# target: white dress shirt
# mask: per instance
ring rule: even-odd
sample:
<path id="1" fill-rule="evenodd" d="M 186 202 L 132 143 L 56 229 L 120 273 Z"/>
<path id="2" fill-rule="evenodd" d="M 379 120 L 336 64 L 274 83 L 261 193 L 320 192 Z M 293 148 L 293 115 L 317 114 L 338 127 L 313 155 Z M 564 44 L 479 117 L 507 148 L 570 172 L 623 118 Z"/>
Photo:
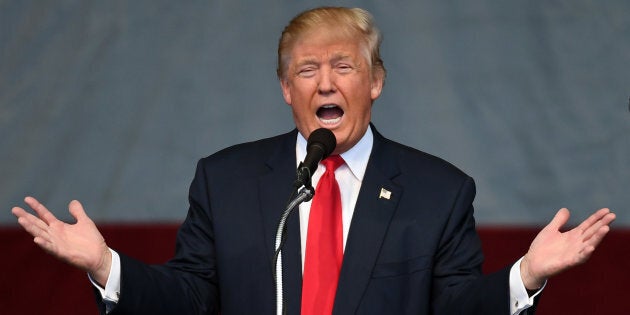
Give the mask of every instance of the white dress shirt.
<path id="1" fill-rule="evenodd" d="M 373 137 L 370 127 L 358 143 L 349 150 L 339 155 L 344 159 L 345 163 L 335 170 L 335 177 L 339 185 L 340 189 L 342 209 L 343 245 L 344 251 L 351 221 L 361 185 L 366 169 L 373 142 Z M 304 267 L 304 261 L 306 246 L 306 242 L 311 201 L 300 204 L 299 208 L 301 243 L 302 265 L 302 272 Z M 296 144 L 296 155 L 299 166 L 299 161 L 303 161 L 306 155 L 307 140 L 298 132 Z M 317 187 L 317 183 L 325 171 L 325 167 L 320 163 L 317 169 L 312 176 L 312 183 L 313 187 Z"/>

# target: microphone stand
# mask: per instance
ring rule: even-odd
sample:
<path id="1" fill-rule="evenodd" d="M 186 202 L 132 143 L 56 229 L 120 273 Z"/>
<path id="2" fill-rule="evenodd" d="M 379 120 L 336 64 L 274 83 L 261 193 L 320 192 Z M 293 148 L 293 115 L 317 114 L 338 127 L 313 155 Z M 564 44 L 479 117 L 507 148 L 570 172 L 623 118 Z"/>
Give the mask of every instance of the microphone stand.
<path id="1" fill-rule="evenodd" d="M 295 190 L 293 192 L 285 210 L 282 214 L 277 228 L 275 242 L 274 260 L 273 263 L 274 267 L 273 271 L 276 290 L 276 315 L 285 315 L 283 293 L 282 270 L 282 258 L 281 254 L 286 236 L 286 222 L 288 217 L 297 206 L 303 202 L 311 200 L 315 192 L 311 184 L 310 175 L 305 179 L 300 177 L 300 172 L 298 172 L 298 179 L 294 183 Z M 296 194 L 297 189 L 302 185 L 304 181 L 304 187 Z M 310 173 L 307 167 L 306 171 Z"/>

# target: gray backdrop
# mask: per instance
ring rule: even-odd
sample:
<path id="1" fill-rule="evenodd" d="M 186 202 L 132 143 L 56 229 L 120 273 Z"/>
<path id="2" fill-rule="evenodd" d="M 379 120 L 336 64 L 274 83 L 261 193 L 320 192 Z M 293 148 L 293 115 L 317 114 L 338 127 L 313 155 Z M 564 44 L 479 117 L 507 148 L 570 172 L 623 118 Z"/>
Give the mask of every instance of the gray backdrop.
<path id="1" fill-rule="evenodd" d="M 293 129 L 290 108 L 284 104 L 275 74 L 276 42 L 286 22 L 297 13 L 316 4 L 299 1 L 116 1 L 0 1 L 0 206 L 0 223 L 16 224 L 9 207 L 20 203 L 24 195 L 34 195 L 47 203 L 60 217 L 68 219 L 66 204 L 72 199 L 81 199 L 92 217 L 100 222 L 153 221 L 180 221 L 187 209 L 187 191 L 197 159 L 232 144 L 270 136 Z M 338 4 L 364 7 L 373 13 L 385 37 L 381 51 L 389 74 L 382 97 L 375 103 L 373 122 L 385 136 L 447 159 L 474 177 L 477 183 L 476 215 L 480 224 L 543 224 L 563 205 L 574 210 L 574 223 L 596 208 L 607 206 L 617 211 L 620 225 L 629 226 L 630 148 L 630 1 L 607 1 L 436 1 L 343 1 Z"/>

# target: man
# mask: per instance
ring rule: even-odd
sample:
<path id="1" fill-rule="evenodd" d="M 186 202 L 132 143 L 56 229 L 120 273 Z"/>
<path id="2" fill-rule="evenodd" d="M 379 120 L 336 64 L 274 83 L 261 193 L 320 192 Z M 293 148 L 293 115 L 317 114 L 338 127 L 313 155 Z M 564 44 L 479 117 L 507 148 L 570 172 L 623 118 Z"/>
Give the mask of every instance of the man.
<path id="1" fill-rule="evenodd" d="M 292 109 L 297 130 L 271 138 L 227 148 L 200 161 L 189 193 L 190 209 L 179 231 L 175 257 L 163 266 L 148 266 L 110 249 L 78 201 L 72 201 L 68 208 L 78 222 L 71 225 L 60 222 L 33 197 L 24 200 L 37 213 L 37 217 L 18 207 L 12 209 L 19 222 L 44 250 L 88 272 L 98 289 L 102 310 L 114 314 L 273 314 L 275 309 L 272 263 L 275 228 L 294 179 L 296 164 L 306 156 L 306 141 L 314 130 L 322 127 L 331 130 L 338 141 L 334 154 L 341 157 L 341 166 L 327 174 L 321 164 L 313 178 L 313 184 L 332 176 L 338 184 L 341 222 L 339 227 L 343 259 L 339 270 L 318 270 L 334 283 L 333 291 L 320 292 L 322 285 L 312 284 L 310 269 L 321 263 L 313 252 L 322 244 L 313 244 L 314 217 L 319 217 L 314 201 L 300 205 L 299 215 L 289 218 L 287 240 L 283 251 L 284 293 L 288 314 L 517 314 L 532 307 L 547 278 L 587 260 L 607 232 L 615 216 L 607 209 L 599 210 L 573 230 L 563 233 L 558 230 L 568 221 L 569 211 L 563 208 L 539 234 L 521 260 L 499 272 L 483 276 L 480 271 L 483 258 L 473 216 L 474 183 L 472 179 L 445 161 L 386 139 L 370 124 L 372 102 L 380 96 L 385 77 L 385 69 L 379 55 L 380 35 L 368 13 L 362 9 L 318 8 L 297 15 L 283 31 L 278 50 L 278 74 L 284 99 Z M 247 196 L 237 196 L 236 191 L 251 193 Z"/>

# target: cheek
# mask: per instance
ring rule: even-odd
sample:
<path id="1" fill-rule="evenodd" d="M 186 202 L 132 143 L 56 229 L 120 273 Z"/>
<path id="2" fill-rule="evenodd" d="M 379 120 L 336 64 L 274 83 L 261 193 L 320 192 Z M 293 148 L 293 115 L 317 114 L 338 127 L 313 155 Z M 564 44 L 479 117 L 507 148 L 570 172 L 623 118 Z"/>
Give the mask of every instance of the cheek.
<path id="1" fill-rule="evenodd" d="M 291 105 L 293 114 L 293 117 L 295 122 L 298 127 L 303 128 L 307 126 L 312 125 L 314 117 L 313 116 L 306 106 L 301 106 L 296 104 L 292 104 L 294 105 Z"/>
<path id="2" fill-rule="evenodd" d="M 360 118 L 360 125 L 363 126 L 368 125 L 371 119 L 371 105 L 363 109 Z"/>
<path id="3" fill-rule="evenodd" d="M 289 100 L 290 104 L 294 104 L 303 105 L 310 103 L 314 93 L 316 93 L 316 85 L 314 86 L 308 82 L 293 82 L 292 87 L 282 90 L 285 97 L 285 101 Z"/>

